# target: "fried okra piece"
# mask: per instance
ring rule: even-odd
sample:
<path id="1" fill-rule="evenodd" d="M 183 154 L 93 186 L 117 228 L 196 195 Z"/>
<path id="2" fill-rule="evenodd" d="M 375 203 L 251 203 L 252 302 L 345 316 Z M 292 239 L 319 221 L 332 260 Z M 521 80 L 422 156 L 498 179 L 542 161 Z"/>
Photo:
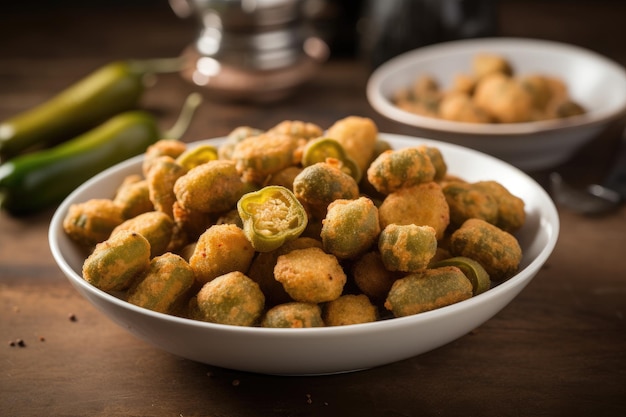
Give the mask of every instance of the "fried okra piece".
<path id="1" fill-rule="evenodd" d="M 498 200 L 485 188 L 477 187 L 472 183 L 456 181 L 452 181 L 445 184 L 442 189 L 449 207 L 450 221 L 453 226 L 457 228 L 470 218 L 479 218 L 493 224 L 497 222 L 499 214 Z"/>
<path id="2" fill-rule="evenodd" d="M 484 77 L 493 74 L 502 74 L 508 76 L 513 75 L 513 70 L 511 64 L 501 55 L 485 53 L 475 54 L 471 63 L 473 74 L 478 77 Z"/>
<path id="3" fill-rule="evenodd" d="M 244 192 L 244 184 L 241 180 L 234 162 L 223 160 L 212 160 L 192 169 L 176 180 L 173 188 L 176 199 L 182 206 L 191 210 L 207 213 L 214 213 L 226 211 L 233 208 Z"/>
<path id="4" fill-rule="evenodd" d="M 414 272 L 422 270 L 426 268 L 436 252 L 437 247 L 436 230 L 430 226 L 420 226 L 413 224 L 404 225 L 390 224 L 383 229 L 379 236 L 378 247 L 383 263 L 387 269 L 391 271 Z"/>
<path id="5" fill-rule="evenodd" d="M 241 229 L 235 225 L 230 224 L 212 225 L 199 237 L 189 262 L 194 271 L 197 283 L 204 284 L 220 276 L 230 272 L 237 271 L 246 272 L 252 261 L 255 252 L 252 246 Z"/>
<path id="6" fill-rule="evenodd" d="M 265 131 L 248 126 L 239 126 L 230 132 L 227 137 L 225 142 L 218 148 L 218 155 L 219 159 L 223 159 L 228 160 L 232 159 L 232 154 L 236 145 L 240 142 L 247 138 L 261 135 Z"/>
<path id="7" fill-rule="evenodd" d="M 434 180 L 436 172 L 435 168 L 431 160 L 425 151 L 418 147 L 410 147 L 401 149 L 388 151 L 384 152 L 375 159 L 367 170 L 367 178 L 370 184 L 379 192 L 384 194 L 388 194 L 397 190 L 403 187 L 408 187 L 425 182 L 429 182 Z"/>
<path id="8" fill-rule="evenodd" d="M 167 249 L 173 234 L 174 222 L 167 214 L 159 211 L 152 211 L 144 213 L 123 222 L 112 231 L 112 235 L 122 230 L 127 230 L 137 232 L 147 239 L 150 244 L 151 250 L 151 258 L 163 254 Z"/>
<path id="9" fill-rule="evenodd" d="M 365 172 L 373 157 L 377 139 L 378 139 L 378 129 L 375 123 L 370 119 L 365 117 L 349 116 L 335 122 L 326 132 L 326 137 L 331 138 L 339 142 L 345 151 L 356 163 L 360 167 L 361 172 Z"/>
<path id="10" fill-rule="evenodd" d="M 301 328 L 324 327 L 324 323 L 321 316 L 321 308 L 316 304 L 300 302 L 289 302 L 284 304 L 276 305 L 267 311 L 261 323 L 261 327 L 272 328 Z"/>
<path id="11" fill-rule="evenodd" d="M 143 176 L 147 177 L 150 170 L 154 162 L 159 158 L 163 156 L 168 156 L 175 160 L 179 156 L 187 149 L 187 145 L 183 142 L 172 139 L 162 139 L 149 146 L 144 154 L 144 159 L 142 165 Z"/>
<path id="12" fill-rule="evenodd" d="M 196 296 L 197 308 L 201 319 L 208 322 L 240 326 L 251 326 L 256 325 L 263 312 L 265 300 L 263 294 L 256 283 L 240 271 L 234 271 L 217 277 L 203 286 Z"/>
<path id="13" fill-rule="evenodd" d="M 154 210 L 154 208 L 149 196 L 149 191 L 147 181 L 139 175 L 131 175 L 126 177 L 118 189 L 113 200 L 116 205 L 120 206 L 122 210 L 122 214 L 125 219 L 130 219 L 140 214 Z"/>
<path id="14" fill-rule="evenodd" d="M 372 251 L 363 255 L 356 260 L 352 266 L 352 277 L 357 288 L 374 302 L 380 302 L 384 301 L 393 283 L 401 276 L 399 272 L 389 271 L 382 262 L 381 254 L 377 251 Z"/>
<path id="15" fill-rule="evenodd" d="M 302 172 L 303 167 L 297 166 L 290 166 L 275 173 L 271 175 L 266 185 L 277 185 L 285 187 L 289 189 L 293 189 L 293 185 L 295 177 Z"/>
<path id="16" fill-rule="evenodd" d="M 323 134 L 323 129 L 316 124 L 297 120 L 285 120 L 268 130 L 268 133 L 279 135 L 287 135 L 296 138 L 307 139 L 317 138 Z"/>
<path id="17" fill-rule="evenodd" d="M 531 121 L 534 115 L 533 108 L 533 98 L 526 89 L 522 86 L 518 80 L 499 74 L 494 74 L 486 77 L 478 83 L 474 96 L 474 101 L 476 105 L 484 111 L 497 122 L 502 123 L 514 123 Z"/>
<path id="18" fill-rule="evenodd" d="M 440 181 L 444 179 L 448 173 L 447 164 L 439 148 L 433 146 L 425 145 L 420 145 L 416 147 L 425 152 L 431 161 L 435 169 L 435 175 L 433 179 L 435 181 Z"/>
<path id="19" fill-rule="evenodd" d="M 146 238 L 135 232 L 124 230 L 113 235 L 108 239 L 96 245 L 95 249 L 83 263 L 82 273 L 85 280 L 96 287 L 104 291 L 127 290 L 136 278 L 148 270 L 150 262 L 150 245 Z"/>
<path id="20" fill-rule="evenodd" d="M 168 252 L 152 259 L 150 263 L 149 268 L 139 283 L 130 290 L 127 301 L 135 305 L 159 312 L 164 313 L 171 313 L 173 309 L 188 292 L 194 284 L 194 275 L 193 271 L 187 262 L 180 256 Z"/>
<path id="21" fill-rule="evenodd" d="M 299 146 L 299 139 L 286 135 L 273 135 L 268 133 L 253 137 L 249 137 L 240 142 L 235 145 L 231 159 L 235 161 L 237 170 L 242 177 L 243 181 L 261 184 L 271 175 L 289 166 L 294 165 L 295 153 Z"/>
<path id="22" fill-rule="evenodd" d="M 380 232 L 378 209 L 370 199 L 365 197 L 359 197 L 358 199 L 352 200 L 338 199 L 328 205 L 327 214 L 322 223 L 321 237 L 325 251 L 332 254 L 341 259 L 349 259 L 354 258 L 368 250 L 376 241 Z"/>
<path id="23" fill-rule="evenodd" d="M 316 247 L 294 250 L 284 255 L 279 256 L 274 269 L 275 279 L 281 283 L 286 291 L 293 300 L 312 303 L 320 303 L 334 300 L 341 295 L 347 278 L 336 257 Z"/>
<path id="24" fill-rule="evenodd" d="M 450 222 L 450 210 L 441 186 L 437 182 L 431 182 L 420 184 L 415 186 L 402 188 L 386 196 L 379 208 L 379 212 L 381 227 L 383 228 L 390 224 L 406 224 L 427 225 L 435 228 L 437 240 L 441 240 Z"/>
<path id="25" fill-rule="evenodd" d="M 372 304 L 367 296 L 363 294 L 356 295 L 352 294 L 347 294 L 329 302 L 324 305 L 322 317 L 326 326 L 338 326 L 355 324 L 373 322 L 377 320 L 378 316 L 377 308 Z"/>
<path id="26" fill-rule="evenodd" d="M 393 285 L 388 295 L 385 306 L 396 317 L 408 316 L 436 309 L 462 301 L 472 297 L 472 284 L 458 267 L 446 266 L 434 269 L 429 269 L 409 275 L 396 281 Z"/>
<path id="27" fill-rule="evenodd" d="M 107 239 L 110 235 L 114 228 L 124 222 L 124 218 L 122 208 L 111 200 L 107 199 L 92 199 L 84 202 L 71 205 L 63 221 L 63 228 L 66 234 L 74 241 L 82 245 L 90 247 Z"/>
<path id="28" fill-rule="evenodd" d="M 476 104 L 472 97 L 464 93 L 455 92 L 443 95 L 439 107 L 439 117 L 445 120 L 468 123 L 489 123 L 491 120 L 487 112 Z"/>
<path id="29" fill-rule="evenodd" d="M 463 256 L 475 260 L 481 264 L 494 282 L 509 278 L 517 273 L 522 257 L 522 251 L 518 241 L 513 235 L 481 219 L 469 219 L 457 230 L 450 236 L 450 251 L 455 256 Z"/>
<path id="30" fill-rule="evenodd" d="M 184 235 L 187 241 L 196 241 L 202 233 L 203 233 L 211 226 L 216 223 L 217 223 L 211 214 L 189 209 L 183 206 L 180 202 L 176 201 L 173 207 L 173 217 L 176 228 L 179 233 Z"/>
<path id="31" fill-rule="evenodd" d="M 174 185 L 178 179 L 187 173 L 186 169 L 176 162 L 175 159 L 169 156 L 161 156 L 156 158 L 152 161 L 150 169 L 146 177 L 148 185 L 150 199 L 155 209 L 163 212 L 173 218 L 173 205 L 176 200 L 176 196 L 174 192 Z"/>
<path id="32" fill-rule="evenodd" d="M 319 240 L 309 237 L 301 237 L 286 242 L 280 247 L 274 251 L 258 253 L 252 262 L 248 271 L 248 276 L 258 283 L 266 298 L 266 304 L 271 306 L 288 302 L 293 301 L 287 293 L 281 283 L 276 280 L 274 276 L 274 270 L 278 257 L 296 249 L 303 249 L 311 247 L 315 247 L 322 248 L 322 244 Z"/>
<path id="33" fill-rule="evenodd" d="M 495 225 L 508 232 L 514 232 L 521 228 L 525 222 L 526 215 L 524 210 L 525 204 L 522 199 L 512 194 L 508 189 L 498 182 L 492 181 L 482 181 L 474 183 L 474 187 L 484 190 L 492 196 L 496 200 L 498 207 L 498 217 Z"/>
<path id="34" fill-rule="evenodd" d="M 323 219 L 326 215 L 328 205 L 335 200 L 340 199 L 354 199 L 359 197 L 359 188 L 354 178 L 341 170 L 340 162 L 330 157 L 326 162 L 322 162 L 311 165 L 305 168 L 294 180 L 293 190 L 295 195 L 310 211 L 313 216 L 319 219 Z"/>

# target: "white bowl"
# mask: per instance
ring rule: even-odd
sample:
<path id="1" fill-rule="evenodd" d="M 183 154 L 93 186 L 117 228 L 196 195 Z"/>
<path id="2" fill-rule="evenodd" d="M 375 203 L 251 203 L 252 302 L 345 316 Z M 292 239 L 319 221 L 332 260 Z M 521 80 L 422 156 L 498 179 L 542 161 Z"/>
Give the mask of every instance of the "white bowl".
<path id="1" fill-rule="evenodd" d="M 382 65 L 373 72 L 367 84 L 367 97 L 372 107 L 382 115 L 392 120 L 415 127 L 415 135 L 462 145 L 493 155 L 522 169 L 530 171 L 551 168 L 566 161 L 586 143 L 602 132 L 610 122 L 626 115 L 626 71 L 618 64 L 596 53 L 576 46 L 549 41 L 518 38 L 485 38 L 448 42 L 420 48 L 395 57 Z M 395 92 L 412 84 L 419 74 L 430 74 L 438 80 L 445 91 L 456 74 L 470 72 L 471 59 L 478 53 L 499 53 L 508 59 L 517 74 L 536 73 L 558 77 L 566 83 L 571 97 L 589 110 L 586 114 L 565 119 L 518 123 L 492 124 L 463 123 L 422 116 L 402 110 L 392 103 L 391 98 Z"/>
<path id="2" fill-rule="evenodd" d="M 437 146 L 442 152 L 452 173 L 472 181 L 496 179 L 525 201 L 528 220 L 517 235 L 524 252 L 520 272 L 509 280 L 475 297 L 450 306 L 412 316 L 370 323 L 337 327 L 298 329 L 274 329 L 220 325 L 161 314 L 129 304 L 92 286 L 80 276 L 85 254 L 63 233 L 62 222 L 71 204 L 94 198 L 110 198 L 125 176 L 141 172 L 141 156 L 128 160 L 96 176 L 74 191 L 59 207 L 52 219 L 49 232 L 49 243 L 55 260 L 73 286 L 95 306 L 120 326 L 142 339 L 164 350 L 185 358 L 216 366 L 258 373 L 292 375 L 338 373 L 374 367 L 406 359 L 436 348 L 463 336 L 489 319 L 510 302 L 534 277 L 553 251 L 559 232 L 559 218 L 552 200 L 536 182 L 518 169 L 485 154 L 451 144 L 405 136 L 382 134 L 396 149 L 421 143 Z M 219 145 L 222 139 L 210 142 Z"/>

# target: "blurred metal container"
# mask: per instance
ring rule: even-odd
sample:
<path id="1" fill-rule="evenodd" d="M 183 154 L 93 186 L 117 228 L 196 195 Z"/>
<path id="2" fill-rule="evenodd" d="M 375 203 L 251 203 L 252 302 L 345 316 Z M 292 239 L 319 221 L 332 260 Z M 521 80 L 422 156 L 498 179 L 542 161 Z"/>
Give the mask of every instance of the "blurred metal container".
<path id="1" fill-rule="evenodd" d="M 182 75 L 194 84 L 210 92 L 216 97 L 257 102 L 263 102 L 279 100 L 291 94 L 295 88 L 309 79 L 316 73 L 318 66 L 327 59 L 329 51 L 325 42 L 316 35 L 309 21 L 312 0 L 170 0 L 170 5 L 177 15 L 183 18 L 194 16 L 199 27 L 198 38 L 182 53 L 188 63 Z"/>

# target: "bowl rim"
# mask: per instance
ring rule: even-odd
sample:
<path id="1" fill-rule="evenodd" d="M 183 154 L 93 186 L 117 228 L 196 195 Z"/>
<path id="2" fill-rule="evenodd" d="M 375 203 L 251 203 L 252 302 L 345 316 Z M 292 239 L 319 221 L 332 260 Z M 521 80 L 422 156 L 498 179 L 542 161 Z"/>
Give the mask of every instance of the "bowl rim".
<path id="1" fill-rule="evenodd" d="M 384 81 L 398 72 L 414 65 L 416 60 L 433 59 L 455 55 L 461 47 L 482 50 L 492 47 L 503 47 L 527 50 L 536 50 L 540 47 L 544 52 L 567 53 L 592 60 L 600 64 L 617 75 L 626 90 L 626 69 L 614 61 L 598 53 L 580 46 L 549 40 L 518 37 L 486 37 L 484 38 L 466 39 L 443 42 L 414 49 L 401 54 L 387 61 L 374 70 L 367 81 L 366 95 L 371 106 L 385 117 L 415 127 L 437 131 L 470 136 L 482 136 L 489 140 L 503 135 L 518 136 L 567 129 L 574 129 L 601 124 L 626 115 L 626 95 L 615 105 L 600 109 L 595 109 L 584 114 L 561 119 L 554 119 L 529 122 L 492 124 L 451 121 L 419 115 L 403 110 L 392 104 L 390 100 L 381 90 Z"/>
<path id="2" fill-rule="evenodd" d="M 57 264 L 71 284 L 79 290 L 86 291 L 115 306 L 152 319 L 165 320 L 169 323 L 223 332 L 270 337 L 274 335 L 288 338 L 345 336 L 369 333 L 371 331 L 390 331 L 439 318 L 459 314 L 477 305 L 497 298 L 502 294 L 521 286 L 520 290 L 529 283 L 553 252 L 559 238 L 560 222 L 556 207 L 546 191 L 531 177 L 521 170 L 497 158 L 476 150 L 462 146 L 426 138 L 395 134 L 379 133 L 381 138 L 414 145 L 417 139 L 422 143 L 443 147 L 445 157 L 445 149 L 460 150 L 467 153 L 489 159 L 492 163 L 503 166 L 510 170 L 514 170 L 527 181 L 536 185 L 539 198 L 546 203 L 545 212 L 547 219 L 541 218 L 541 228 L 550 227 L 548 241 L 535 258 L 511 278 L 498 284 L 487 291 L 460 302 L 433 310 L 409 316 L 385 319 L 374 322 L 348 325 L 313 328 L 291 329 L 235 326 L 201 321 L 153 311 L 129 303 L 90 284 L 70 266 L 61 249 L 60 239 L 70 240 L 63 232 L 63 220 L 69 208 L 75 201 L 77 197 L 110 175 L 140 165 L 144 155 L 139 155 L 117 164 L 96 175 L 77 188 L 58 206 L 51 219 L 48 234 L 48 241 L 51 252 Z M 226 139 L 224 136 L 187 143 L 191 147 L 206 143 L 219 145 Z"/>

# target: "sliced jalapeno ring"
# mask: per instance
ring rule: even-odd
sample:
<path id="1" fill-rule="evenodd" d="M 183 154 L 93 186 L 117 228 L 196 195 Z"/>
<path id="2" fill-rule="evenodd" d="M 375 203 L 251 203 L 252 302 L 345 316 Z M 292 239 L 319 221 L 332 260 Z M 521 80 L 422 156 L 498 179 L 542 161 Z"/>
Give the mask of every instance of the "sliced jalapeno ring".
<path id="1" fill-rule="evenodd" d="M 309 142 L 304 151 L 302 159 L 302 164 L 304 167 L 312 165 L 316 163 L 323 162 L 330 158 L 341 161 L 342 165 L 341 169 L 345 172 L 353 177 L 358 183 L 361 177 L 361 171 L 356 163 L 345 151 L 341 143 L 334 139 L 330 138 L 321 138 Z"/>
<path id="2" fill-rule="evenodd" d="M 458 257 L 449 258 L 438 262 L 433 266 L 435 268 L 443 266 L 454 266 L 459 268 L 470 281 L 473 287 L 473 295 L 477 295 L 486 291 L 490 288 L 490 277 L 480 263 L 470 258 L 460 256 Z"/>
<path id="3" fill-rule="evenodd" d="M 205 145 L 201 145 L 186 151 L 177 158 L 177 162 L 182 166 L 188 170 L 205 163 L 214 160 L 218 160 L 218 152 L 216 147 L 212 145 L 206 144 Z"/>
<path id="4" fill-rule="evenodd" d="M 308 220 L 305 209 L 290 190 L 282 186 L 267 186 L 258 191 L 247 193 L 238 201 L 237 208 L 244 227 L 244 232 L 256 251 L 263 252 L 268 252 L 276 249 L 287 241 L 297 238 L 306 228 Z"/>

